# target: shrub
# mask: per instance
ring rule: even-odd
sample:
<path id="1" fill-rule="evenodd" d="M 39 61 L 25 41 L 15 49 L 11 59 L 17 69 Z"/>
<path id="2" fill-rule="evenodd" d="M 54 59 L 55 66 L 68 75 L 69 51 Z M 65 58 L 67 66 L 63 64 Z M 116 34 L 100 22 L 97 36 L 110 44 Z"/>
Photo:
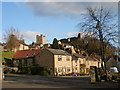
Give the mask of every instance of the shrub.
<path id="1" fill-rule="evenodd" d="M 23 66 L 21 70 L 21 73 L 26 74 L 39 75 L 45 76 L 49 76 L 50 75 L 47 68 L 46 67 L 32 66 Z"/>
<path id="2" fill-rule="evenodd" d="M 41 71 L 40 75 L 45 76 L 50 76 L 48 72 L 46 71 Z"/>
<path id="3" fill-rule="evenodd" d="M 26 74 L 30 73 L 28 72 L 28 68 L 31 68 L 28 66 L 22 66 L 21 71 L 21 73 Z"/>
<path id="4" fill-rule="evenodd" d="M 30 68 L 32 76 L 33 75 L 39 75 L 42 70 L 43 72 L 43 68 L 41 67 L 35 66 L 31 66 Z"/>
<path id="5" fill-rule="evenodd" d="M 3 69 L 3 71 L 5 74 L 10 73 L 10 69 L 6 67 L 6 68 Z"/>

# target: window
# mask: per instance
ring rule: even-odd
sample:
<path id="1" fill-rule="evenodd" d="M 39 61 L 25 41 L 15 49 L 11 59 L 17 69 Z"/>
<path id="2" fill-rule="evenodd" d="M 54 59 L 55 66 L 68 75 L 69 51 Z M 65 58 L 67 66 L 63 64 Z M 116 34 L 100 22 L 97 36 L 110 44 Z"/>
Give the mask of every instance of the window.
<path id="1" fill-rule="evenodd" d="M 61 73 L 63 72 L 63 68 L 62 67 L 58 67 L 58 72 Z"/>
<path id="2" fill-rule="evenodd" d="M 66 56 L 66 61 L 70 61 L 70 57 L 68 56 Z"/>
<path id="3" fill-rule="evenodd" d="M 77 66 L 77 61 L 75 61 L 75 66 Z"/>
<path id="4" fill-rule="evenodd" d="M 76 67 L 75 70 L 77 72 L 78 72 Z"/>
<path id="5" fill-rule="evenodd" d="M 62 56 L 60 54 L 58 57 L 58 61 L 62 61 Z"/>
<path id="6" fill-rule="evenodd" d="M 70 67 L 67 67 L 67 72 L 70 72 Z"/>

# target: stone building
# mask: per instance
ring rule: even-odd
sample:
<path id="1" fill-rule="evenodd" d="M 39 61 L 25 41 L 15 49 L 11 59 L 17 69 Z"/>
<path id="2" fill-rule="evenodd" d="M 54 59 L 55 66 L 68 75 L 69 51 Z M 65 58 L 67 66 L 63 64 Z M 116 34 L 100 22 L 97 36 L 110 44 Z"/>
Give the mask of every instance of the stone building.
<path id="1" fill-rule="evenodd" d="M 39 49 L 35 50 L 21 50 L 16 52 L 12 58 L 14 61 L 14 66 L 17 66 L 15 67 L 20 66 L 18 67 L 27 66 L 34 66 L 36 64 L 35 59 L 36 61 L 36 56 L 42 51 Z"/>
<path id="2" fill-rule="evenodd" d="M 42 45 L 46 44 L 46 37 L 45 36 L 41 34 L 40 36 L 38 35 L 36 35 L 36 44 L 44 44 Z"/>
<path id="3" fill-rule="evenodd" d="M 72 72 L 74 73 L 78 73 L 76 74 L 80 73 L 89 74 L 90 68 L 90 66 L 96 66 L 98 68 L 99 67 L 100 68 L 101 67 L 101 63 L 98 59 L 90 57 L 91 56 L 85 56 L 81 54 L 75 53 L 73 54 L 71 55 L 73 55 L 72 62 Z"/>
<path id="4" fill-rule="evenodd" d="M 51 48 L 47 49 L 49 48 L 42 50 L 40 54 L 38 55 L 37 55 L 36 59 L 37 65 L 41 66 L 42 67 L 47 67 L 52 71 L 52 75 L 64 75 L 72 73 L 72 67 L 71 63 L 72 57 L 70 54 L 63 50 L 57 49 L 49 49 Z"/>

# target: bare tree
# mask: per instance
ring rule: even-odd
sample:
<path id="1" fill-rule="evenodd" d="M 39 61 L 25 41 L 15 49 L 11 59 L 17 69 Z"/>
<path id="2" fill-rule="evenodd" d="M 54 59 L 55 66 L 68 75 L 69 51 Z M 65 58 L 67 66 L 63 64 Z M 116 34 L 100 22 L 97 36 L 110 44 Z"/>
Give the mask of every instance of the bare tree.
<path id="1" fill-rule="evenodd" d="M 14 29 L 16 28 L 11 28 L 11 29 L 5 32 L 3 38 L 5 41 L 7 45 L 8 46 L 6 46 L 8 51 L 13 51 L 16 47 L 16 49 L 19 48 L 19 40 L 22 40 L 22 36 L 23 37 L 20 33 L 19 30 Z"/>
<path id="2" fill-rule="evenodd" d="M 109 10 L 102 7 L 98 8 L 88 8 L 86 9 L 88 13 L 85 18 L 84 22 L 80 23 L 79 25 L 81 26 L 81 30 L 85 31 L 83 32 L 85 33 L 92 36 L 93 37 L 95 37 L 99 39 L 100 41 L 100 50 L 101 58 L 104 63 L 104 67 L 102 63 L 102 65 L 103 71 L 104 69 L 107 77 L 106 67 L 105 52 L 105 48 L 106 44 L 105 46 L 104 42 L 109 42 L 110 44 L 111 40 L 115 41 L 117 33 L 116 27 L 117 29 L 117 23 L 115 19 L 116 19 L 116 15 L 112 15 L 114 14 Z"/>

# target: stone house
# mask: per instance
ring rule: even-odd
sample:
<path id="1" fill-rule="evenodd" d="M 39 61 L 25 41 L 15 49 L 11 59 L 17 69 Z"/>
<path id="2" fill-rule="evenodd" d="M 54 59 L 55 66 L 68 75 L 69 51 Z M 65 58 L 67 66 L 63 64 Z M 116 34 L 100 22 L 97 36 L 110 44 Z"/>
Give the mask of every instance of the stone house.
<path id="1" fill-rule="evenodd" d="M 8 51 L 17 52 L 19 50 L 28 50 L 29 49 L 29 45 L 25 44 L 24 40 L 17 40 L 16 44 L 17 42 L 17 45 L 13 48 L 9 48 L 7 45 L 7 43 L 2 44 L 3 48 L 3 51 Z"/>
<path id="2" fill-rule="evenodd" d="M 73 73 L 89 73 L 90 69 L 90 65 L 91 66 L 101 67 L 101 63 L 98 59 L 90 57 L 91 56 L 84 56 L 80 54 L 76 53 L 74 53 L 73 56 L 72 63 L 72 67 Z"/>
<path id="3" fill-rule="evenodd" d="M 15 64 L 13 65 L 17 67 L 18 65 L 19 67 L 26 66 L 31 66 L 36 65 L 35 58 L 36 60 L 36 56 L 42 51 L 40 49 L 36 50 L 23 50 L 17 51 L 14 55 L 12 59 L 15 61 L 13 63 Z"/>
<path id="4" fill-rule="evenodd" d="M 97 58 L 88 56 L 87 58 L 86 56 L 86 72 L 87 74 L 90 70 L 90 66 L 96 66 L 97 68 L 101 68 L 101 60 L 100 60 Z"/>
<path id="5" fill-rule="evenodd" d="M 18 49 L 16 46 L 13 50 L 15 52 L 17 52 L 19 50 L 28 50 L 29 49 L 29 45 L 25 44 L 24 40 L 18 40 L 19 45 Z"/>
<path id="6" fill-rule="evenodd" d="M 72 63 L 72 72 L 75 73 L 81 73 L 82 71 L 85 72 L 85 67 L 84 69 L 85 63 L 85 56 L 84 56 L 80 54 L 75 53 L 73 54 Z M 83 67 L 82 68 L 82 66 L 83 66 Z"/>
<path id="7" fill-rule="evenodd" d="M 43 49 L 39 55 L 37 55 L 36 59 L 37 65 L 38 65 L 42 67 L 48 67 L 52 73 L 52 75 L 64 75 L 72 73 L 72 68 L 71 64 L 72 56 L 67 52 L 63 50 L 58 49 L 54 49 L 46 48 L 47 49 Z"/>

